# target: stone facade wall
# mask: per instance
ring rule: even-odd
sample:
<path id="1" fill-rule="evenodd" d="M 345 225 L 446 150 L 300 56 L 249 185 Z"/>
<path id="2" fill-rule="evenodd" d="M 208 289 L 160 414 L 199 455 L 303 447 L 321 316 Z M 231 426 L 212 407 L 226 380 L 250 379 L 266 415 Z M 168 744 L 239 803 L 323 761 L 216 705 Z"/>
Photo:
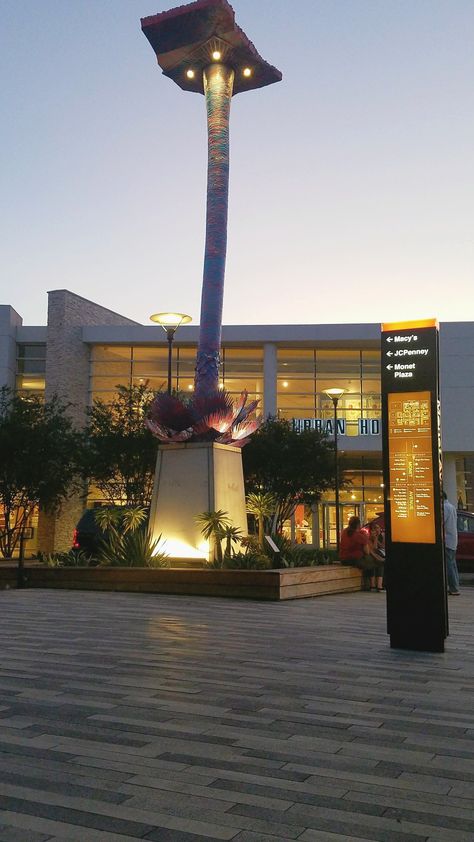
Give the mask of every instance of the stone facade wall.
<path id="1" fill-rule="evenodd" d="M 71 404 L 70 414 L 75 424 L 79 427 L 84 425 L 87 415 L 90 356 L 90 348 L 82 341 L 82 327 L 88 325 L 135 325 L 134 321 L 113 312 L 66 290 L 56 290 L 48 293 L 48 312 L 46 370 L 46 399 L 51 398 L 54 393 Z M 73 530 L 84 509 L 86 493 L 84 488 L 84 493 L 75 495 L 64 503 L 61 513 L 54 519 L 47 517 L 41 512 L 38 530 L 39 538 L 39 549 L 46 552 L 67 550 L 71 548 Z"/>
<path id="2" fill-rule="evenodd" d="M 8 305 L 0 305 L 0 388 L 7 385 L 10 389 L 15 387 L 17 346 L 16 345 L 16 328 L 22 325 L 22 319 L 14 309 Z"/>

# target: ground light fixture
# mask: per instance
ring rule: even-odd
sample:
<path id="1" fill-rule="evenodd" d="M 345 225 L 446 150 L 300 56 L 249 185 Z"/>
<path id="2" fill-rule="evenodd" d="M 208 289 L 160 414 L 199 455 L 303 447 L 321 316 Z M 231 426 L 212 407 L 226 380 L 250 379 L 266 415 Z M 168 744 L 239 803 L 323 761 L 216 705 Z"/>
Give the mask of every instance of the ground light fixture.
<path id="1" fill-rule="evenodd" d="M 186 314 L 170 312 L 163 313 L 157 313 L 150 316 L 150 320 L 162 326 L 166 333 L 168 344 L 168 367 L 167 388 L 168 394 L 171 394 L 171 389 L 172 353 L 172 345 L 176 331 L 181 325 L 191 323 L 192 317 Z"/>
<path id="2" fill-rule="evenodd" d="M 332 400 L 334 409 L 334 442 L 335 446 L 334 450 L 335 456 L 335 461 L 334 465 L 335 471 L 335 496 L 336 518 L 336 545 L 337 551 L 339 551 L 340 531 L 340 519 L 339 496 L 339 483 L 338 460 L 338 448 L 337 411 L 338 403 L 341 397 L 345 394 L 346 390 L 342 388 L 335 387 L 324 390 L 324 394 Z"/>

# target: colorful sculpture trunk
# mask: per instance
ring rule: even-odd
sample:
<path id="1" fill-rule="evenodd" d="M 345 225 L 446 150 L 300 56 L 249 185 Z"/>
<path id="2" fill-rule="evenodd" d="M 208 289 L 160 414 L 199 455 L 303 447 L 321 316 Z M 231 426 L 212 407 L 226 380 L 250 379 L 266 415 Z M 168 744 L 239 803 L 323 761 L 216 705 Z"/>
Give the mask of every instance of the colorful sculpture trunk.
<path id="1" fill-rule="evenodd" d="M 154 49 L 163 72 L 185 90 L 205 93 L 208 125 L 208 174 L 206 236 L 199 342 L 195 375 L 195 396 L 200 400 L 215 393 L 219 386 L 219 363 L 226 252 L 229 166 L 229 118 L 231 97 L 235 94 L 281 80 L 281 73 L 262 59 L 255 48 L 235 22 L 233 9 L 226 0 L 195 0 L 197 1 L 142 20 L 142 29 Z"/>
<path id="2" fill-rule="evenodd" d="M 208 125 L 208 167 L 206 237 L 201 308 L 200 333 L 196 364 L 195 391 L 198 396 L 211 393 L 219 388 L 219 367 L 227 237 L 229 166 L 229 118 L 234 79 L 234 70 L 222 64 L 215 64 L 206 68 L 203 73 Z"/>

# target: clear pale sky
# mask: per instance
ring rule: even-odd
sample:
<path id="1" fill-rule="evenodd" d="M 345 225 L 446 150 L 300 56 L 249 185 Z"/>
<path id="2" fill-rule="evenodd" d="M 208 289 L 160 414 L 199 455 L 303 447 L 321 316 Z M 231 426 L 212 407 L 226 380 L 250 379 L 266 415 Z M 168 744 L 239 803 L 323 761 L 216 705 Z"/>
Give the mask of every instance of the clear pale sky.
<path id="1" fill-rule="evenodd" d="M 473 320 L 474 122 L 474 0 L 233 0 L 237 20 L 265 59 L 283 71 L 283 82 L 233 98 L 231 121 L 231 177 L 224 323 L 317 323 L 375 321 L 435 316 L 442 320 Z M 145 0 L 0 0 L 0 48 L 2 129 L 0 135 L 1 199 L 1 303 L 11 304 L 29 325 L 46 323 L 46 290 L 66 288 L 146 324 L 152 312 L 179 309 L 199 321 L 205 219 L 206 137 L 204 97 L 183 92 L 160 72 L 152 50 L 140 29 L 140 18 L 178 4 Z"/>

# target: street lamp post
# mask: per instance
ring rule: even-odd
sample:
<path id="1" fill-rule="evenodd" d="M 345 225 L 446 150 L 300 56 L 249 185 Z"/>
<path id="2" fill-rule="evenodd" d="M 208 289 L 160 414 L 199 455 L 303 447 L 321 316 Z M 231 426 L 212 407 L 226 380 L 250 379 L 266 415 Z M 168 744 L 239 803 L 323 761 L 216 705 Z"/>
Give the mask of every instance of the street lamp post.
<path id="1" fill-rule="evenodd" d="M 167 312 L 154 314 L 150 316 L 150 320 L 161 325 L 166 332 L 168 344 L 168 363 L 167 390 L 169 395 L 171 394 L 172 380 L 172 345 L 176 331 L 183 324 L 187 324 L 193 321 L 191 317 L 185 314 L 177 313 L 169 313 Z"/>
<path id="2" fill-rule="evenodd" d="M 342 388 L 331 388 L 323 391 L 332 400 L 334 409 L 334 427 L 335 459 L 335 499 L 336 521 L 336 548 L 339 552 L 340 528 L 339 490 L 338 452 L 337 408 L 339 400 L 346 390 Z"/>

